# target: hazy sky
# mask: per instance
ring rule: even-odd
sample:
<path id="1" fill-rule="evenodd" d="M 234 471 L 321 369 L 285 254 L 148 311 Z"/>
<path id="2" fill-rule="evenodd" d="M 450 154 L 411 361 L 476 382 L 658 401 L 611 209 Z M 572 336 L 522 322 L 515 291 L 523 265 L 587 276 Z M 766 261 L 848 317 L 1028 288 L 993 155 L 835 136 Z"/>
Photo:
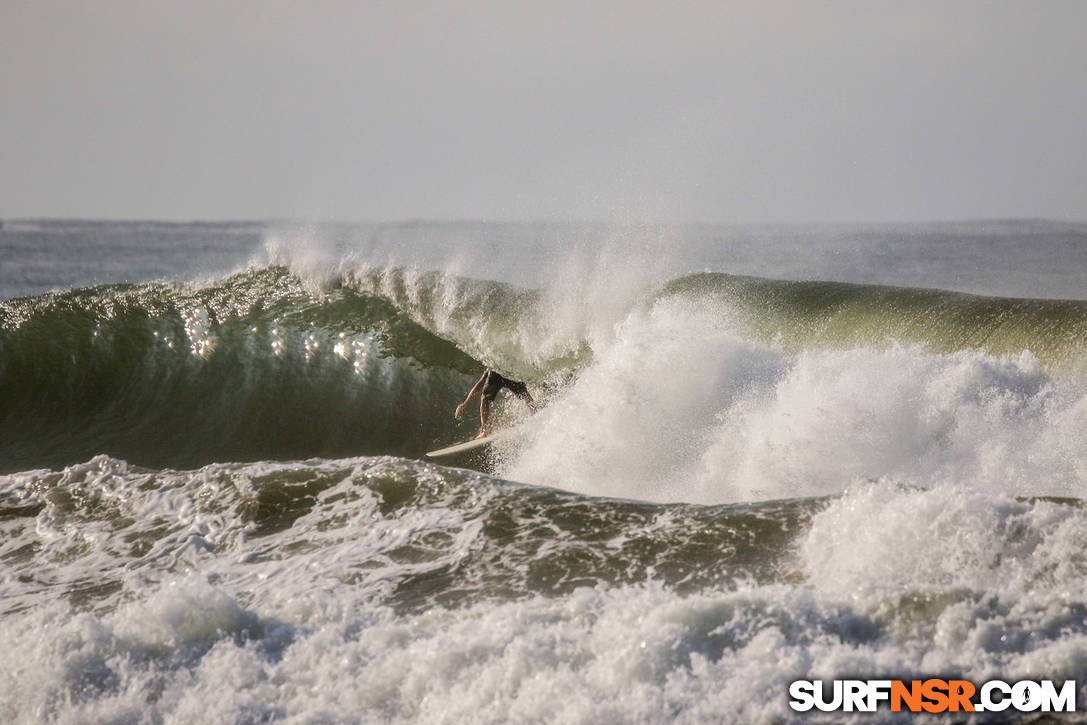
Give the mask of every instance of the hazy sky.
<path id="1" fill-rule="evenodd" d="M 386 220 L 406 218 L 531 219 L 639 219 L 729 221 L 862 221 L 1034 216 L 1087 219 L 1087 2 L 860 1 L 856 2 L 591 2 L 380 2 L 188 0 L 0 0 L 0 216 L 211 218 L 311 217 Z"/>

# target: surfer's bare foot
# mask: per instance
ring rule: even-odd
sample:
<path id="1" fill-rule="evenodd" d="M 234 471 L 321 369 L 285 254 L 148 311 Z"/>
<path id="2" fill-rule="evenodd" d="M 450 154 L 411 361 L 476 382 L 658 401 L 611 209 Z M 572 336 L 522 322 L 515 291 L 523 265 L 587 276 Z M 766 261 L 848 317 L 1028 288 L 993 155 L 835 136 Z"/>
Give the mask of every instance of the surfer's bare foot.
<path id="1" fill-rule="evenodd" d="M 481 431 L 474 439 L 475 440 L 481 439 L 486 437 L 487 433 L 485 431 Z"/>

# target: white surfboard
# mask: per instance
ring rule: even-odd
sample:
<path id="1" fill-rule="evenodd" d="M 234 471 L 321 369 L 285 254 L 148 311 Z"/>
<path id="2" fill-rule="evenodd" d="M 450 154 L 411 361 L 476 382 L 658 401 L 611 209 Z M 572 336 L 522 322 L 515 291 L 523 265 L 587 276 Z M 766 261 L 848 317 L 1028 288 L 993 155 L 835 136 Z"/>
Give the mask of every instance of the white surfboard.
<path id="1" fill-rule="evenodd" d="M 476 439 L 444 448 L 428 452 L 424 455 L 429 458 L 440 458 L 457 454 L 469 451 L 486 446 L 505 437 L 502 433 L 496 433 L 485 437 Z"/>

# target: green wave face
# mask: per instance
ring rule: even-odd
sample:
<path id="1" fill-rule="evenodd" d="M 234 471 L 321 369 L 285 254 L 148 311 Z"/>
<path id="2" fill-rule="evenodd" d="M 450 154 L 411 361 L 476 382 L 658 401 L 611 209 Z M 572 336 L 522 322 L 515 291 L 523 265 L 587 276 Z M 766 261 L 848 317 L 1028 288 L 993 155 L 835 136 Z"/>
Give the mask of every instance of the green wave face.
<path id="1" fill-rule="evenodd" d="M 812 281 L 782 281 L 711 273 L 684 276 L 664 284 L 657 297 L 679 295 L 718 298 L 737 314 L 748 332 L 764 341 L 777 343 L 790 353 L 813 347 L 885 346 L 894 342 L 920 344 L 936 354 L 978 348 L 996 356 L 1029 350 L 1054 371 L 1083 375 L 1087 338 L 1087 301 L 987 297 L 937 290 Z"/>
<path id="2" fill-rule="evenodd" d="M 0 310 L 0 395 L 6 403 L 0 421 L 0 466 L 9 471 L 38 467 L 59 467 L 103 452 L 149 466 L 193 467 L 212 461 L 378 453 L 417 456 L 433 442 L 456 435 L 449 412 L 482 368 L 471 358 L 398 313 L 388 301 L 343 289 L 314 294 L 281 268 L 246 271 L 208 287 L 193 289 L 156 284 L 104 286 L 7 301 Z"/>

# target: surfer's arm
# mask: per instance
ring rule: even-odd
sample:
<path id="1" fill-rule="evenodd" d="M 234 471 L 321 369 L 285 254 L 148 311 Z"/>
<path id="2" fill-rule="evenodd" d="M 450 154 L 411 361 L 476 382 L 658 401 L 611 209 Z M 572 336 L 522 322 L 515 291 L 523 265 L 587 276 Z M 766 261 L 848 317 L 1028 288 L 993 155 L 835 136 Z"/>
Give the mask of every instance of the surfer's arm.
<path id="1" fill-rule="evenodd" d="M 484 372 L 474 386 L 469 392 L 466 398 L 461 404 L 457 406 L 455 413 L 455 418 L 459 418 L 474 396 L 478 394 L 483 387 L 486 376 L 486 372 Z"/>

